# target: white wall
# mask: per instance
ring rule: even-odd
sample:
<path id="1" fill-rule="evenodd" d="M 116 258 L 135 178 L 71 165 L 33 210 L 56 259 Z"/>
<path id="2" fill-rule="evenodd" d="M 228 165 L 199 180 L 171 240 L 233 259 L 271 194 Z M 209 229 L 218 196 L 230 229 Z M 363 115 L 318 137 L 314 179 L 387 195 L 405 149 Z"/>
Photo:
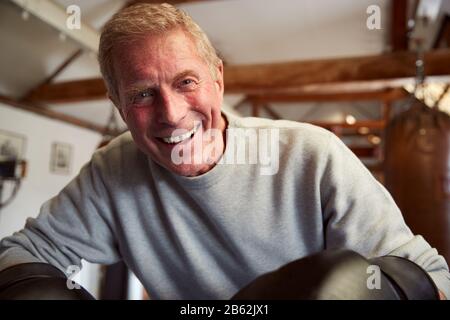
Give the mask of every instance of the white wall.
<path id="1" fill-rule="evenodd" d="M 54 120 L 28 112 L 13 108 L 4 104 L 0 104 L 0 129 L 23 135 L 26 139 L 24 158 L 28 163 L 27 176 L 23 179 L 21 187 L 15 199 L 7 206 L 0 211 L 0 238 L 10 235 L 23 227 L 27 217 L 36 217 L 43 202 L 54 196 L 73 178 L 77 175 L 80 169 L 90 158 L 101 139 L 100 134 L 59 121 Z M 53 142 L 61 142 L 73 145 L 71 171 L 68 175 L 50 173 L 50 166 L 51 146 Z M 98 292 L 98 267 L 87 263 L 83 263 L 84 267 L 82 272 L 75 278 L 89 291 L 96 296 Z M 8 196 L 9 187 L 5 186 L 3 200 Z"/>

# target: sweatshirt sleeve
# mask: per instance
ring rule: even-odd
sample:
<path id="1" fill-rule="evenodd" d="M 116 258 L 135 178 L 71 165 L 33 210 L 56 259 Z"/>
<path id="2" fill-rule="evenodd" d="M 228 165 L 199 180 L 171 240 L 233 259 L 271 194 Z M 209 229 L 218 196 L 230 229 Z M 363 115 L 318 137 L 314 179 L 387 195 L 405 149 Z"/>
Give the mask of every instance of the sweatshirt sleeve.
<path id="1" fill-rule="evenodd" d="M 419 265 L 430 274 L 438 287 L 446 296 L 450 298 L 450 276 L 448 266 L 444 258 L 419 235 L 414 235 L 406 224 L 400 211 L 389 193 L 373 176 L 355 155 L 347 148 L 343 142 L 334 135 L 330 135 L 330 142 L 328 148 L 328 154 L 324 163 L 324 169 L 320 186 L 324 219 L 326 248 L 349 248 L 369 258 L 387 255 L 395 255 L 407 258 Z"/>
<path id="2" fill-rule="evenodd" d="M 77 177 L 71 182 L 55 197 L 43 204 L 37 218 L 28 218 L 23 229 L 4 239 L 0 242 L 0 271 L 15 264 L 30 262 L 43 262 L 50 263 L 64 272 L 69 265 L 77 265 L 81 268 L 81 259 L 96 263 L 108 264 L 116 262 L 120 259 L 119 253 L 115 242 L 110 201 L 101 168 L 102 164 L 100 157 L 97 153 L 90 162 L 84 166 Z"/>

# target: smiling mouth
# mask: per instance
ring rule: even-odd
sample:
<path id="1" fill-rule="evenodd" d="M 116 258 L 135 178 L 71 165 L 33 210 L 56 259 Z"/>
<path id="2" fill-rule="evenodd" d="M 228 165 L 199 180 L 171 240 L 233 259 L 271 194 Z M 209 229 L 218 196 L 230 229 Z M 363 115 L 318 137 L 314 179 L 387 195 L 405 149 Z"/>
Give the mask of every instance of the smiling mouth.
<path id="1" fill-rule="evenodd" d="M 201 123 L 198 123 L 193 129 L 184 134 L 176 136 L 164 137 L 160 137 L 159 139 L 168 144 L 176 144 L 186 140 L 192 138 L 199 129 L 201 125 Z"/>

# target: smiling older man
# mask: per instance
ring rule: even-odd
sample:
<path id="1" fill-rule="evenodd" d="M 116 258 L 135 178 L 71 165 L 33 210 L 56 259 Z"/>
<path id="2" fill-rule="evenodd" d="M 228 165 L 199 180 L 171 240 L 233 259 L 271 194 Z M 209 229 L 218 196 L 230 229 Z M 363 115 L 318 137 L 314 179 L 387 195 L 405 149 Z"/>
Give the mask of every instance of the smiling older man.
<path id="1" fill-rule="evenodd" d="M 222 64 L 206 36 L 190 17 L 170 5 L 141 4 L 127 8 L 115 15 L 102 31 L 99 60 L 110 98 L 118 108 L 131 133 L 125 133 L 97 152 L 76 178 L 55 197 L 44 204 L 37 219 L 28 219 L 24 229 L 1 241 L 0 269 L 11 270 L 26 263 L 48 263 L 64 271 L 69 265 L 80 265 L 81 258 L 96 263 L 108 264 L 123 260 L 142 282 L 152 298 L 159 299 L 224 299 L 232 296 L 255 278 L 290 262 L 329 249 L 348 248 L 370 259 L 389 254 L 407 258 L 422 267 L 441 291 L 449 296 L 450 278 L 446 262 L 422 237 L 411 233 L 390 195 L 339 139 L 328 131 L 307 124 L 251 118 L 239 118 L 221 111 L 224 89 Z M 279 162 L 279 170 L 264 175 L 260 169 L 267 161 L 239 163 L 222 160 L 242 151 L 231 142 L 239 138 L 247 142 L 246 154 L 253 147 L 264 148 L 267 135 L 280 139 L 272 146 L 269 161 Z M 198 161 L 174 161 L 174 156 L 181 153 L 187 159 Z"/>

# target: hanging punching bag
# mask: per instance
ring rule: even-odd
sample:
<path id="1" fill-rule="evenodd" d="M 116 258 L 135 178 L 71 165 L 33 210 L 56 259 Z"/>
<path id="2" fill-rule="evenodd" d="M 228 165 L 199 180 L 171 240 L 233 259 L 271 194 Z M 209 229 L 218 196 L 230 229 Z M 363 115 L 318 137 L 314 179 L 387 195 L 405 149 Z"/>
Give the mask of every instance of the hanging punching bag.
<path id="1" fill-rule="evenodd" d="M 450 262 L 450 116 L 442 111 L 429 108 L 419 100 L 415 100 L 408 110 L 396 116 L 388 125 L 385 132 L 385 178 L 386 186 L 391 193 L 402 212 L 406 222 L 415 234 L 420 234 Z"/>

